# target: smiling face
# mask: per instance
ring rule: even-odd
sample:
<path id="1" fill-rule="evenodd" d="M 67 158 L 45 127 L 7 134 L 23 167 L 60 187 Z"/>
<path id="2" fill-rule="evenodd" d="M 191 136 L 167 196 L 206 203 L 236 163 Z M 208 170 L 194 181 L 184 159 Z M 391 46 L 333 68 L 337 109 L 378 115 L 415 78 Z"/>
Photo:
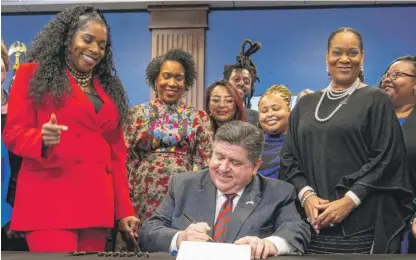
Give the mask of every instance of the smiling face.
<path id="1" fill-rule="evenodd" d="M 361 48 L 361 43 L 359 37 L 355 34 L 351 32 L 347 31 L 337 33 L 330 42 L 329 50 L 326 55 L 327 64 L 329 73 L 334 83 L 341 85 L 349 85 L 353 83 L 357 78 L 360 72 L 363 59 L 363 52 Z"/>
<path id="2" fill-rule="evenodd" d="M 288 120 L 290 112 L 290 109 L 287 103 L 281 95 L 276 93 L 269 93 L 262 97 L 259 103 L 259 122 L 262 128 L 266 133 L 274 135 L 280 135 L 286 133 L 287 129 Z"/>
<path id="3" fill-rule="evenodd" d="M 249 184 L 256 173 L 262 161 L 258 160 L 254 165 L 249 161 L 247 150 L 243 147 L 239 145 L 235 145 L 222 141 L 214 141 L 213 152 L 209 166 L 209 170 L 211 178 L 217 189 L 226 194 L 236 193 Z"/>
<path id="4" fill-rule="evenodd" d="M 209 111 L 210 113 L 219 125 L 228 122 L 232 120 L 236 111 L 236 103 L 234 99 L 231 95 L 226 87 L 222 85 L 217 85 L 210 94 Z"/>
<path id="5" fill-rule="evenodd" d="M 72 39 L 71 53 L 70 60 L 70 65 L 78 71 L 84 73 L 91 71 L 103 58 L 105 55 L 107 43 L 108 35 L 106 26 L 102 23 L 94 20 L 90 20 L 86 25 L 75 33 Z"/>
<path id="6" fill-rule="evenodd" d="M 394 107 L 398 107 L 415 102 L 416 80 L 416 67 L 412 62 L 408 61 L 398 61 L 393 63 L 388 70 L 384 75 L 382 80 L 381 87 L 390 97 L 394 106 Z M 408 75 L 415 75 L 413 77 Z"/>
<path id="7" fill-rule="evenodd" d="M 165 103 L 170 104 L 174 104 L 178 102 L 185 92 L 185 71 L 183 66 L 179 62 L 175 61 L 170 61 L 168 60 L 163 63 L 160 69 L 160 71 L 156 79 L 155 85 L 157 94 L 160 99 Z"/>
<path id="8" fill-rule="evenodd" d="M 244 96 L 245 97 L 249 96 L 251 89 L 252 81 L 252 77 L 250 73 L 247 69 L 236 69 L 232 71 L 232 72 L 229 79 L 229 83 L 235 87 L 238 91 L 242 99 L 244 100 Z"/>

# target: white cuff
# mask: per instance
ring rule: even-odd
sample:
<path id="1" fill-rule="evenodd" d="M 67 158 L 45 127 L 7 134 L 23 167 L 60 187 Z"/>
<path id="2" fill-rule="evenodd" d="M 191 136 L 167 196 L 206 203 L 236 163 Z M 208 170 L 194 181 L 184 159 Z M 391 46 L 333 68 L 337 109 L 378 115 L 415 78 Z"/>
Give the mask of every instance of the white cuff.
<path id="1" fill-rule="evenodd" d="M 354 192 L 350 191 L 348 191 L 345 195 L 349 197 L 352 201 L 353 199 L 353 201 L 357 208 L 361 203 L 361 200 L 359 198 Z"/>
<path id="2" fill-rule="evenodd" d="M 278 252 L 278 255 L 288 255 L 292 254 L 295 250 L 294 249 L 286 240 L 286 239 L 276 236 L 272 236 L 265 238 L 266 239 L 273 243 L 276 247 Z"/>
<path id="3" fill-rule="evenodd" d="M 314 191 L 312 187 L 308 186 L 305 186 L 305 187 L 301 189 L 302 190 L 298 193 L 298 197 L 299 201 L 301 201 L 303 197 L 304 194 L 308 191 Z"/>
<path id="4" fill-rule="evenodd" d="M 169 248 L 169 252 L 176 251 L 178 251 L 177 244 L 177 240 L 179 235 L 181 231 L 177 232 L 174 236 L 172 240 Z"/>

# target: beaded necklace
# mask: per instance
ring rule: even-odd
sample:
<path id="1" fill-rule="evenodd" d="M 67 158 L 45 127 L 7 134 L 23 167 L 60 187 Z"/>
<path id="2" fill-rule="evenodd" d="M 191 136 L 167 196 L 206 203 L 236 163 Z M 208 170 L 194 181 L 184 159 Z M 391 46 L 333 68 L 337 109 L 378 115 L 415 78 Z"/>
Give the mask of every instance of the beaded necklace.
<path id="1" fill-rule="evenodd" d="M 79 72 L 74 68 L 68 64 L 67 64 L 70 73 L 74 78 L 81 89 L 85 90 L 85 88 L 87 88 L 91 86 L 92 80 L 92 71 L 86 72 L 88 73 L 83 73 Z"/>

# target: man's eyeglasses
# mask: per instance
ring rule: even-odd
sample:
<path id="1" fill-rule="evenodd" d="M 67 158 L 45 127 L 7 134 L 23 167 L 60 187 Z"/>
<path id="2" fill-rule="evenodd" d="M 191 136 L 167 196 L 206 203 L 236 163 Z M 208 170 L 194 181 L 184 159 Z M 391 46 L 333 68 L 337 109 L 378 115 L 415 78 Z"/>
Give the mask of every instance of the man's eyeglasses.
<path id="1" fill-rule="evenodd" d="M 390 73 L 386 73 L 382 76 L 382 80 L 384 80 L 388 78 L 392 81 L 396 80 L 397 78 L 404 77 L 411 77 L 416 78 L 416 75 L 414 75 L 398 71 L 394 71 Z"/>

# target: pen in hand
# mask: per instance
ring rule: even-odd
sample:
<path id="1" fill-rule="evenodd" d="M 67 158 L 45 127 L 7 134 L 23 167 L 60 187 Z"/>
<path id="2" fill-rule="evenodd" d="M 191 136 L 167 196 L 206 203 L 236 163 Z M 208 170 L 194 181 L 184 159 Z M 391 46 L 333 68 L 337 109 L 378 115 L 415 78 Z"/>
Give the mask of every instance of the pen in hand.
<path id="1" fill-rule="evenodd" d="M 188 220 L 191 224 L 198 224 L 196 222 L 185 213 L 182 213 L 182 216 Z M 214 240 L 210 237 L 209 236 L 209 240 L 214 242 Z"/>

